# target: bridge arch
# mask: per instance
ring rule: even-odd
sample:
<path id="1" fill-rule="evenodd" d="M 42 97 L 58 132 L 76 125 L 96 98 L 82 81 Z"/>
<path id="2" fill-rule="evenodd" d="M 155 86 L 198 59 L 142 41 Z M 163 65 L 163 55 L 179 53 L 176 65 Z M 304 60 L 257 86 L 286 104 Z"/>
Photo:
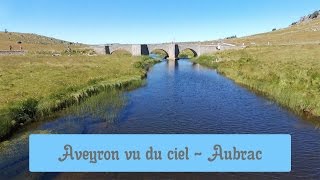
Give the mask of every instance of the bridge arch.
<path id="1" fill-rule="evenodd" d="M 190 58 L 190 56 L 193 57 L 197 57 L 198 55 L 197 51 L 192 48 L 186 47 L 187 48 L 179 49 L 179 52 L 178 57 L 181 58 L 188 58 L 186 57 Z"/>
<path id="2" fill-rule="evenodd" d="M 166 50 L 159 48 L 155 49 L 154 49 L 150 51 L 150 54 L 155 54 L 159 55 L 163 58 L 168 58 L 169 56 L 168 52 Z"/>

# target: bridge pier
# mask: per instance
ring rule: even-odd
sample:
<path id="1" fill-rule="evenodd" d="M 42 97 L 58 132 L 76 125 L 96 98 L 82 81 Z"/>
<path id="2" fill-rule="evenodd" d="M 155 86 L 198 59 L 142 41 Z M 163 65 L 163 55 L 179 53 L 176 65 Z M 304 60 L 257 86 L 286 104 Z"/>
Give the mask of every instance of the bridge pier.
<path id="1" fill-rule="evenodd" d="M 110 47 L 109 46 L 105 46 L 104 51 L 104 53 L 108 55 L 111 54 L 110 49 Z M 96 48 L 95 51 L 101 52 L 102 51 Z"/>
<path id="2" fill-rule="evenodd" d="M 132 52 L 131 50 L 132 56 L 150 55 L 149 54 L 149 52 L 148 45 L 144 44 L 134 44 L 136 45 L 132 45 Z"/>
<path id="3" fill-rule="evenodd" d="M 169 60 L 173 60 L 173 61 L 178 59 L 179 52 L 179 48 L 177 44 L 169 44 L 168 53 L 168 58 Z"/>
<path id="4" fill-rule="evenodd" d="M 142 55 L 141 50 L 141 45 L 132 45 L 132 56 L 141 56 Z"/>

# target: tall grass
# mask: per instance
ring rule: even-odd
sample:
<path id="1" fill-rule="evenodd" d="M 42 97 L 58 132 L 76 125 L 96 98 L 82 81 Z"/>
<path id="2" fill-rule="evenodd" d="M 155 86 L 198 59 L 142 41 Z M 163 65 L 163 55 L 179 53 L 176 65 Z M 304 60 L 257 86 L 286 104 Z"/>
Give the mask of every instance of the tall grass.
<path id="1" fill-rule="evenodd" d="M 134 67 L 139 68 L 137 69 L 147 70 L 152 66 L 155 64 L 160 62 L 160 60 L 152 59 L 150 57 L 146 56 L 142 56 L 142 57 L 141 61 L 138 61 L 134 63 Z"/>
<path id="2" fill-rule="evenodd" d="M 244 85 L 254 90 L 258 91 L 271 98 L 283 105 L 288 107 L 297 112 L 314 116 L 320 116 L 320 50 L 319 52 L 320 45 L 297 45 L 293 46 L 267 46 L 253 47 L 242 50 L 234 50 L 217 53 L 211 56 L 201 57 L 195 60 L 195 62 L 217 69 L 217 71 L 232 79 L 236 82 Z"/>
<path id="3" fill-rule="evenodd" d="M 11 106 L 9 109 L 10 113 L 10 116 L 13 121 L 16 121 L 13 123 L 17 123 L 21 124 L 30 121 L 34 120 L 36 117 L 38 110 L 37 105 L 38 107 L 38 101 L 35 99 L 30 98 L 26 100 L 22 102 L 22 103 L 15 106 Z"/>
<path id="4" fill-rule="evenodd" d="M 83 102 L 79 104 L 75 104 L 63 111 L 62 110 L 62 114 L 66 114 L 74 116 L 78 117 L 76 118 L 78 119 L 85 118 L 89 115 L 91 117 L 105 121 L 107 125 L 117 120 L 118 118 L 119 113 L 126 104 L 127 100 L 125 95 L 124 97 L 122 90 L 120 91 L 116 89 L 109 89 L 111 90 L 104 91 L 96 95 L 84 100 Z M 141 81 L 139 85 L 143 85 L 141 83 Z"/>

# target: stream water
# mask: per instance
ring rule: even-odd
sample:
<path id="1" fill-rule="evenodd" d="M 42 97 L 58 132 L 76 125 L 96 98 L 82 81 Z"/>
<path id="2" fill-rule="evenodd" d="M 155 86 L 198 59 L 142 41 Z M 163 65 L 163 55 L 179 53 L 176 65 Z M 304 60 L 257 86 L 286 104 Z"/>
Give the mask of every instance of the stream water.
<path id="1" fill-rule="evenodd" d="M 21 135 L 12 139 L 8 148 L 1 150 L 0 159 L 0 177 L 55 178 L 94 178 L 98 177 L 127 179 L 128 178 L 176 178 L 180 179 L 193 178 L 211 179 L 215 178 L 228 179 L 270 179 L 287 178 L 320 179 L 320 133 L 319 124 L 310 121 L 300 117 L 273 102 L 250 91 L 236 84 L 232 81 L 220 75 L 216 71 L 205 68 L 188 60 L 180 60 L 176 62 L 163 61 L 151 68 L 146 79 L 146 83 L 143 87 L 127 92 L 121 92 L 103 93 L 91 98 L 81 105 L 70 108 L 60 118 L 34 125 L 33 130 L 42 133 L 59 133 L 102 134 L 119 133 L 123 134 L 134 133 L 156 133 L 223 134 L 275 134 L 292 134 L 292 173 L 286 173 L 97 173 L 84 173 L 80 174 L 70 173 L 28 173 L 28 149 L 27 136 Z M 277 149 L 277 144 L 273 145 Z"/>

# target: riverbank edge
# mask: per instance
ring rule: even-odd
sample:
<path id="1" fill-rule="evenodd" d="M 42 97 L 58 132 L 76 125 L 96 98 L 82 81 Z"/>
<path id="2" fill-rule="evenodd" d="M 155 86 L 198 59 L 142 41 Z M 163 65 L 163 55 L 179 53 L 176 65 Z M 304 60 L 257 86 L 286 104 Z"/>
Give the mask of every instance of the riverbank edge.
<path id="1" fill-rule="evenodd" d="M 198 60 L 201 56 L 197 58 L 190 59 L 191 62 L 196 63 L 208 68 L 216 70 L 216 72 L 231 80 L 237 84 L 244 87 L 249 90 L 259 95 L 261 95 L 273 101 L 274 101 L 281 106 L 286 108 L 296 113 L 297 115 L 305 117 L 309 119 L 319 119 L 320 121 L 320 114 L 316 114 L 311 111 L 306 111 L 300 104 L 296 104 L 293 106 L 288 105 L 287 103 L 280 100 L 271 92 L 267 91 L 262 90 L 264 89 L 259 89 L 258 86 L 253 86 L 249 84 L 231 77 L 226 73 L 223 70 L 219 69 L 219 62 L 214 59 L 216 57 L 209 55 L 205 55 L 202 60 Z"/>
<path id="2" fill-rule="evenodd" d="M 97 82 L 93 84 L 86 86 L 78 91 L 67 94 L 61 99 L 55 102 L 45 102 L 45 105 L 41 104 L 37 107 L 36 118 L 30 120 L 22 124 L 16 123 L 12 123 L 14 120 L 10 117 L 10 113 L 4 114 L 1 118 L 6 119 L 11 122 L 8 126 L 6 132 L 0 135 L 0 142 L 7 140 L 14 135 L 17 131 L 30 124 L 34 122 L 41 121 L 47 118 L 52 114 L 58 112 L 76 104 L 79 104 L 89 98 L 102 92 L 114 89 L 119 90 L 134 89 L 142 86 L 144 80 L 147 76 L 150 67 L 162 61 L 149 58 L 142 57 L 141 60 L 133 64 L 136 68 L 140 69 L 141 74 L 136 76 L 130 77 L 123 80 L 120 80 L 116 82 L 104 81 Z"/>

